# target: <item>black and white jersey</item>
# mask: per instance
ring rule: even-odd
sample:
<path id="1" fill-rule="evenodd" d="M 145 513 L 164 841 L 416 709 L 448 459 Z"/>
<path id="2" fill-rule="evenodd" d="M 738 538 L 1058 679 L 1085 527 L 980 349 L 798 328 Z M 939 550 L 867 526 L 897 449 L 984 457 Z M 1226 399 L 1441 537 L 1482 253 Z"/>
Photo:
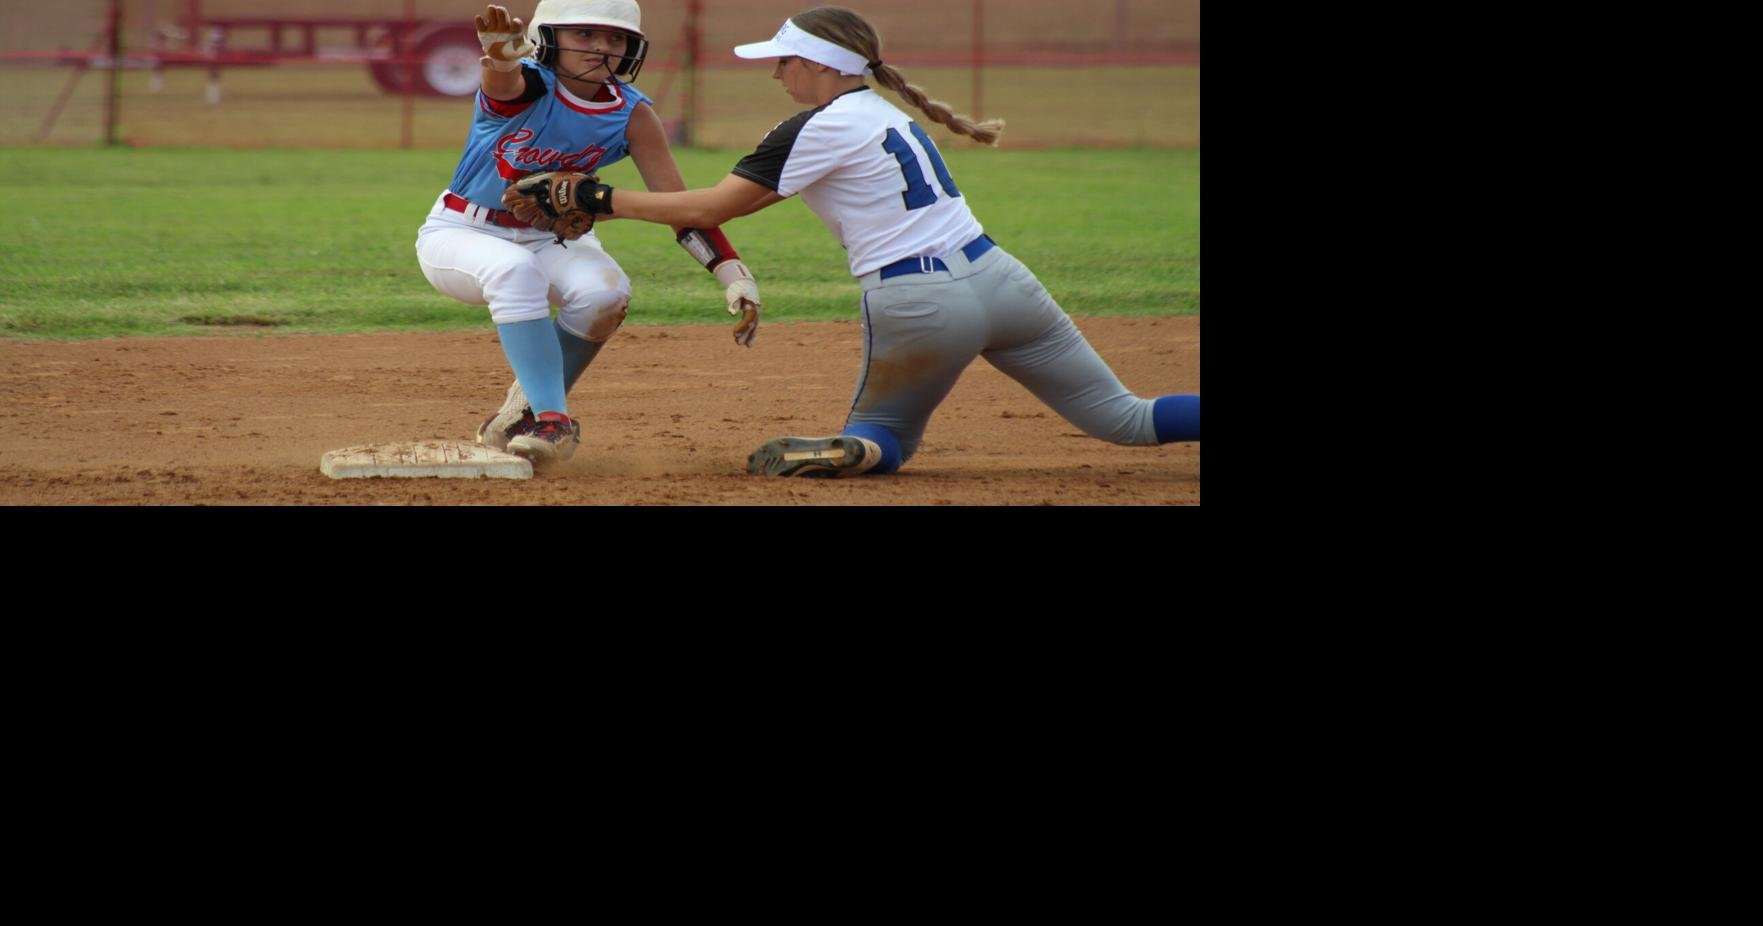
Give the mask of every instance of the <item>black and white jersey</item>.
<path id="1" fill-rule="evenodd" d="M 820 108 L 799 114 L 773 128 L 755 151 L 741 160 L 732 172 L 786 196 L 799 194 L 845 247 L 852 275 L 859 276 L 907 257 L 940 257 L 957 251 L 984 232 L 956 186 L 933 142 L 912 119 L 867 86 L 846 92 Z"/>

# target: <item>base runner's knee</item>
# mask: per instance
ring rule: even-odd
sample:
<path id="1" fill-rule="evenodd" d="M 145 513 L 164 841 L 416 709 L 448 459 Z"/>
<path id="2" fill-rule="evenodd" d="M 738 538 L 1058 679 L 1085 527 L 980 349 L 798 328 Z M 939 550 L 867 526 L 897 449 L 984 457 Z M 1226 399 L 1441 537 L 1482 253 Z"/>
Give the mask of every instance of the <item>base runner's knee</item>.
<path id="1" fill-rule="evenodd" d="M 616 308 L 602 311 L 588 327 L 585 340 L 600 342 L 609 339 L 622 324 L 628 313 L 628 298 L 619 303 Z"/>
<path id="2" fill-rule="evenodd" d="M 628 314 L 629 294 L 612 291 L 598 294 L 593 298 L 562 307 L 559 313 L 560 324 L 567 330 L 588 341 L 602 342 L 611 337 L 622 324 Z"/>

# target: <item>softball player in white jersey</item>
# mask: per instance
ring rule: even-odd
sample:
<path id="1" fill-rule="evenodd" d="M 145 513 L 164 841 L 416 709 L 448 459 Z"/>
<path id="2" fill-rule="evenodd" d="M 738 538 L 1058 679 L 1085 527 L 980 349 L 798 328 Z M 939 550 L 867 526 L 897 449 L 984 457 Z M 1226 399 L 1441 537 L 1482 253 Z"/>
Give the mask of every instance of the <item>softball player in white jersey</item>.
<path id="1" fill-rule="evenodd" d="M 500 208 L 507 185 L 530 173 L 555 170 L 591 172 L 629 156 L 652 192 L 686 189 L 660 121 L 645 95 L 632 86 L 649 49 L 634 0 L 541 0 L 527 27 L 494 4 L 475 20 L 486 55 L 471 129 L 456 173 L 419 232 L 415 250 L 424 276 L 441 292 L 468 304 L 487 305 L 515 377 L 502 408 L 479 428 L 478 441 L 546 464 L 569 459 L 579 444 L 580 425 L 568 416 L 566 394 L 625 318 L 632 292 L 630 279 L 590 232 L 568 243 L 526 225 Z M 731 313 L 760 303 L 756 282 L 715 225 L 674 228 L 679 243 L 717 277 Z M 735 342 L 750 346 L 758 325 L 755 321 L 736 330 Z M 549 307 L 560 309 L 553 323 Z"/>
<path id="2" fill-rule="evenodd" d="M 782 437 L 767 442 L 749 457 L 749 472 L 783 476 L 839 476 L 893 472 L 915 453 L 931 415 L 975 356 L 983 357 L 1089 435 L 1117 443 L 1142 445 L 1199 440 L 1199 395 L 1139 398 L 1125 388 L 1029 270 L 985 235 L 931 140 L 917 124 L 863 83 L 868 74 L 941 124 L 984 143 L 996 141 L 1001 122 L 975 124 L 935 102 L 881 61 L 879 36 L 856 12 L 824 6 L 790 18 L 772 40 L 736 47 L 741 58 L 778 58 L 773 75 L 796 101 L 816 107 L 780 124 L 714 188 L 678 193 L 613 192 L 610 215 L 680 225 L 716 225 L 799 194 L 848 251 L 850 270 L 863 287 L 864 363 L 843 433 L 827 437 Z"/>

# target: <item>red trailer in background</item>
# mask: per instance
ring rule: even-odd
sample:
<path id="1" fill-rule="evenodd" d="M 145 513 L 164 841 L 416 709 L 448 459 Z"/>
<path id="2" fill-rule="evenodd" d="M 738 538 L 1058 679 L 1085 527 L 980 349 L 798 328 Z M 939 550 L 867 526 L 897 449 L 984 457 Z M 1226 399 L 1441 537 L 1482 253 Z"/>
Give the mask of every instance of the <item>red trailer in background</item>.
<path id="1" fill-rule="evenodd" d="M 175 0 L 177 19 L 162 22 L 158 0 L 144 0 L 146 47 L 124 47 L 123 0 L 110 0 L 105 25 L 87 50 L 0 50 L 0 60 L 37 63 L 72 68 L 69 79 L 52 103 L 35 137 L 38 142 L 46 140 L 83 75 L 92 70 L 110 74 L 104 94 L 104 141 L 117 144 L 116 117 L 120 71 L 145 70 L 152 74 L 151 92 L 160 92 L 165 68 L 200 68 L 208 71 L 207 102 L 222 101 L 221 73 L 226 68 L 308 63 L 362 63 L 381 90 L 405 97 L 404 146 L 411 145 L 410 102 L 415 95 L 457 98 L 473 95 L 480 83 L 482 50 L 471 20 L 417 20 L 411 0 L 404 4 L 405 16 L 245 16 L 203 17 L 200 0 Z M 669 60 L 651 65 L 665 75 L 652 99 L 665 100 L 684 54 L 696 59 L 690 50 L 677 50 Z M 665 122 L 676 144 L 687 140 L 682 119 Z M 687 0 L 694 14 L 701 13 L 702 0 Z"/>
<path id="2" fill-rule="evenodd" d="M 311 17 L 274 15 L 270 16 L 203 18 L 199 0 L 186 0 L 176 26 L 154 30 L 154 52 L 165 66 L 247 66 L 309 61 L 340 62 L 358 61 L 366 64 L 376 84 L 387 92 L 456 97 L 470 95 L 478 87 L 482 51 L 470 20 L 429 20 L 331 16 Z"/>
<path id="3" fill-rule="evenodd" d="M 148 47 L 123 50 L 120 41 L 120 2 L 113 0 L 106 28 L 87 50 L 0 50 L 0 60 L 42 63 L 85 70 L 147 70 L 158 72 L 171 67 L 205 68 L 216 82 L 222 69 L 306 62 L 360 62 L 366 65 L 376 84 L 389 93 L 455 97 L 473 94 L 480 79 L 481 48 L 471 22 L 355 17 L 292 17 L 288 16 L 200 18 L 197 0 L 188 0 L 186 17 L 171 25 L 149 24 Z M 211 85 L 211 100 L 218 99 L 218 85 Z"/>

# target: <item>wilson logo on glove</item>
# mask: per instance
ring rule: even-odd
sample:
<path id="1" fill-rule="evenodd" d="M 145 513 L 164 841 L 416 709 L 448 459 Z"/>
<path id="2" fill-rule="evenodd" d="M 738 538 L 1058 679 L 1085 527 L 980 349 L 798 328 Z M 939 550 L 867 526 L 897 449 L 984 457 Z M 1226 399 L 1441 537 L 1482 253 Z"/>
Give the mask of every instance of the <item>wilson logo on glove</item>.
<path id="1" fill-rule="evenodd" d="M 524 177 L 507 188 L 502 197 L 503 205 L 515 216 L 535 228 L 553 233 L 559 243 L 577 239 L 592 229 L 597 215 L 611 213 L 611 188 L 599 183 L 597 175 L 574 172 L 545 172 Z M 583 188 L 592 192 L 587 201 L 583 202 L 580 195 Z"/>

